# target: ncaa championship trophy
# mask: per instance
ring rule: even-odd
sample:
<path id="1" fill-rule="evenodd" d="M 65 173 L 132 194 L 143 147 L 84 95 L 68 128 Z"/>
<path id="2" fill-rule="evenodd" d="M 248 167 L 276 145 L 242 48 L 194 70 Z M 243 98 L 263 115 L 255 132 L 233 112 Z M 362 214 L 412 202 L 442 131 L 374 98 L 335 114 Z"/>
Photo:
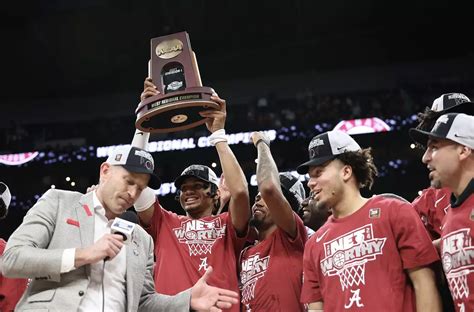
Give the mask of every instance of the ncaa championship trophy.
<path id="1" fill-rule="evenodd" d="M 191 49 L 189 37 L 186 31 L 151 39 L 151 58 L 149 64 L 149 73 L 160 94 L 143 100 L 138 106 L 135 112 L 137 116 L 135 126 L 141 131 L 153 133 L 163 133 L 174 132 L 189 129 L 205 123 L 206 119 L 199 115 L 200 111 L 219 108 L 218 104 L 210 100 L 213 90 L 208 87 L 203 87 L 200 76 L 195 54 Z"/>

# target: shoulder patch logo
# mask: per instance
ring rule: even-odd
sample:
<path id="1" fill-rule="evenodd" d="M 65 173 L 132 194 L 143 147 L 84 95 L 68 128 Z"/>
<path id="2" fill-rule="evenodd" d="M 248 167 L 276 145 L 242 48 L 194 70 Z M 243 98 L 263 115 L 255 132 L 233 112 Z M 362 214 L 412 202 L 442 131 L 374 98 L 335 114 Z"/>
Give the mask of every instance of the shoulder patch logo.
<path id="1" fill-rule="evenodd" d="M 371 208 L 369 211 L 369 218 L 373 219 L 376 218 L 380 218 L 381 213 L 380 208 Z"/>

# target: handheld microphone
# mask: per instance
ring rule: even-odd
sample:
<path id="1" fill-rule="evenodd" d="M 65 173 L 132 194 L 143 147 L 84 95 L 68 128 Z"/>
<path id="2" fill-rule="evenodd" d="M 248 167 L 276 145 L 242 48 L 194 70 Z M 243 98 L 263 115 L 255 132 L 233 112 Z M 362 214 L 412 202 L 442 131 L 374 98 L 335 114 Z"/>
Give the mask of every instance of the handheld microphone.
<path id="1" fill-rule="evenodd" d="M 128 244 L 130 242 L 131 236 L 135 227 L 138 222 L 137 214 L 131 211 L 126 211 L 123 213 L 113 221 L 111 228 L 111 234 L 119 234 L 123 236 L 124 244 Z"/>
<path id="2" fill-rule="evenodd" d="M 0 219 L 4 219 L 6 216 L 8 212 L 8 208 L 10 204 L 11 200 L 11 195 L 8 187 L 5 183 L 1 182 L 0 183 Z"/>

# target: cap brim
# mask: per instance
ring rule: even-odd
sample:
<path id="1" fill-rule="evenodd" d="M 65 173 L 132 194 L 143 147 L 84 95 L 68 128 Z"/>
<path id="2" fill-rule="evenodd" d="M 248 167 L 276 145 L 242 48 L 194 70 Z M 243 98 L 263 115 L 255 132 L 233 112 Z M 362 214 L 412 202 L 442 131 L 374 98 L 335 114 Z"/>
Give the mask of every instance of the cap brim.
<path id="1" fill-rule="evenodd" d="M 464 102 L 464 103 L 457 105 L 454 106 L 440 112 L 441 114 L 452 113 L 464 113 L 468 115 L 474 115 L 474 103 L 470 102 Z"/>
<path id="2" fill-rule="evenodd" d="M 333 155 L 329 155 L 331 156 L 328 156 L 317 158 L 312 159 L 302 164 L 297 167 L 297 172 L 300 174 L 304 174 L 308 173 L 309 167 L 312 166 L 317 166 L 321 165 L 330 160 L 335 158 L 337 156 Z"/>
<path id="3" fill-rule="evenodd" d="M 153 189 L 159 189 L 161 185 L 161 181 L 159 177 L 154 173 L 151 173 L 144 168 L 142 167 L 138 167 L 126 165 L 122 165 L 124 168 L 131 172 L 138 173 L 143 173 L 148 174 L 150 175 L 150 179 L 148 183 L 148 186 Z"/>
<path id="4" fill-rule="evenodd" d="M 175 179 L 174 183 L 176 188 L 179 189 L 184 181 L 186 179 L 191 177 L 206 182 L 211 183 L 210 181 L 206 180 L 194 175 L 182 175 Z"/>
<path id="5" fill-rule="evenodd" d="M 429 137 L 441 138 L 445 138 L 444 137 L 438 136 L 430 132 L 420 130 L 415 128 L 411 128 L 409 131 L 409 134 L 413 141 L 423 146 L 426 146 L 428 141 Z"/>

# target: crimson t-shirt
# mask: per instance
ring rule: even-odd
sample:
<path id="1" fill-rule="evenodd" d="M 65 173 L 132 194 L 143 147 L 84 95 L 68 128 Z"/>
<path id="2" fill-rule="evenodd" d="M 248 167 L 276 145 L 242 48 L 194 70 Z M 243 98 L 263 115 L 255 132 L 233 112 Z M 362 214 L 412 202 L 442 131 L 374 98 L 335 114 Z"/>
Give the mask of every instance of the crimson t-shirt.
<path id="1" fill-rule="evenodd" d="M 0 312 L 8 312 L 13 311 L 16 305 L 23 294 L 27 286 L 28 280 L 26 279 L 21 279 L 7 278 L 0 274 Z M 3 254 L 6 244 L 5 240 L 0 239 L 0 256 Z"/>
<path id="2" fill-rule="evenodd" d="M 195 219 L 170 212 L 161 207 L 158 202 L 155 202 L 155 209 L 151 225 L 145 229 L 154 238 L 156 262 L 154 272 L 155 288 L 158 293 L 169 295 L 174 295 L 193 286 L 204 273 L 209 265 L 213 267 L 213 273 L 206 283 L 210 285 L 239 292 L 237 270 L 237 258 L 245 243 L 247 237 L 238 238 L 232 224 L 230 214 L 226 212 L 218 215 Z M 239 311 L 239 305 L 234 305 L 230 311 Z"/>
<path id="3" fill-rule="evenodd" d="M 450 201 L 451 191 L 447 188 L 437 189 L 430 187 L 422 191 L 421 195 L 416 198 L 412 203 L 415 209 L 418 213 L 425 227 L 428 231 L 433 241 L 434 240 L 440 238 L 441 234 L 441 228 L 445 217 L 450 206 Z"/>
<path id="4" fill-rule="evenodd" d="M 444 269 L 451 293 L 456 311 L 474 311 L 474 195 L 472 194 L 459 206 L 450 208 L 446 216 L 441 238 L 441 257 Z"/>
<path id="5" fill-rule="evenodd" d="M 307 238 L 306 229 L 301 219 L 294 213 L 297 231 L 295 238 L 290 238 L 286 232 L 278 228 L 268 237 L 264 240 L 255 245 L 250 246 L 242 251 L 240 262 L 241 266 L 240 276 L 241 290 L 241 299 L 243 311 L 305 311 L 304 305 L 299 302 L 302 283 L 303 251 Z"/>
<path id="6" fill-rule="evenodd" d="M 324 301 L 324 311 L 339 311 L 356 310 L 362 308 L 367 311 L 395 311 L 406 312 L 415 311 L 414 291 L 408 280 L 405 270 L 428 265 L 438 260 L 438 255 L 420 219 L 411 205 L 400 200 L 375 196 L 350 216 L 337 219 L 332 216 L 307 242 L 304 254 L 304 278 L 301 301 L 305 303 Z"/>

